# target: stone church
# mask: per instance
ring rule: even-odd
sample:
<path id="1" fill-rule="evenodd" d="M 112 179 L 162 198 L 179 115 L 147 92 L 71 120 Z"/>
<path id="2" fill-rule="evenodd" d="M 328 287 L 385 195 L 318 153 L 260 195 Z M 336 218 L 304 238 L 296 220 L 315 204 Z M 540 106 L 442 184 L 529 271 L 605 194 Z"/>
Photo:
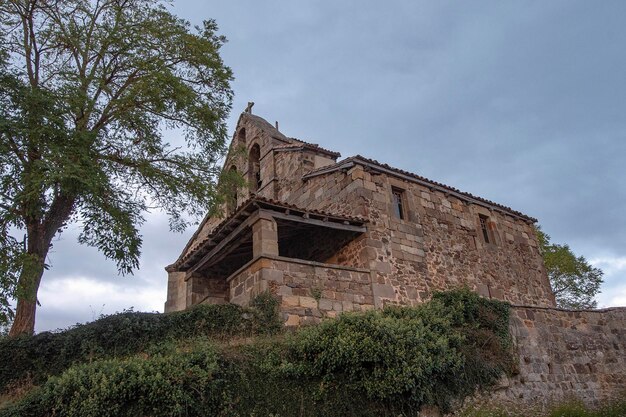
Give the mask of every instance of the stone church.
<path id="1" fill-rule="evenodd" d="M 363 311 L 391 304 L 414 305 L 427 300 L 433 291 L 466 286 L 486 297 L 505 300 L 517 305 L 553 307 L 555 303 L 534 232 L 535 219 L 512 209 L 446 185 L 359 155 L 340 159 L 340 153 L 287 136 L 265 120 L 252 114 L 250 108 L 239 117 L 224 169 L 235 170 L 246 178 L 248 185 L 233 192 L 220 217 L 206 217 L 176 261 L 168 266 L 168 293 L 164 311 L 178 311 L 200 303 L 234 303 L 245 306 L 259 293 L 268 290 L 279 297 L 285 323 L 290 326 L 314 321 L 346 311 Z"/>

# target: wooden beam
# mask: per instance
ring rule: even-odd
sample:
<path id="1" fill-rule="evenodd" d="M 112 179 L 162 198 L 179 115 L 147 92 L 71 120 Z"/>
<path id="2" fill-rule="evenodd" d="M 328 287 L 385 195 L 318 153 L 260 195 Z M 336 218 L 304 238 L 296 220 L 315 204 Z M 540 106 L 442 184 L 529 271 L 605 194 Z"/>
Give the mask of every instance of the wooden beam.
<path id="1" fill-rule="evenodd" d="M 258 217 L 258 213 L 249 217 L 243 222 L 232 232 L 228 235 L 224 237 L 222 241 L 210 251 L 198 262 L 188 270 L 192 271 L 196 271 L 206 264 L 214 255 L 222 250 L 227 245 L 237 237 L 242 231 L 248 227 L 251 227 L 253 223 L 257 221 Z"/>
<path id="2" fill-rule="evenodd" d="M 316 219 L 308 218 L 304 218 L 300 216 L 291 215 L 271 210 L 263 210 L 270 213 L 273 218 L 278 219 L 302 223 L 318 226 L 326 228 L 330 228 L 338 230 L 351 231 L 357 233 L 362 233 L 366 232 L 366 226 L 359 226 L 348 224 L 337 223 L 330 221 L 325 221 Z"/>

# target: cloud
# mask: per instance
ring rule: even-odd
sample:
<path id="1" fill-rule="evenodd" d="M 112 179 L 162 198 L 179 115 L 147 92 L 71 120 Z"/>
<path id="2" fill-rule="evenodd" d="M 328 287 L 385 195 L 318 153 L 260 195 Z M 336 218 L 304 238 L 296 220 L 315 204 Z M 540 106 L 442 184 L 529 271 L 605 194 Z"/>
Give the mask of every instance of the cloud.
<path id="1" fill-rule="evenodd" d="M 94 248 L 77 244 L 78 226 L 72 226 L 60 239 L 56 239 L 48 260 L 51 267 L 44 275 L 38 297 L 41 304 L 37 311 L 36 330 L 39 331 L 63 328 L 76 323 L 90 321 L 102 314 L 109 314 L 133 307 L 136 311 L 163 311 L 163 306 L 166 299 L 167 275 L 163 268 L 174 261 L 194 231 L 193 227 L 182 234 L 170 232 L 166 215 L 156 212 L 146 216 L 146 222 L 141 229 L 144 241 L 139 269 L 132 275 L 122 276 L 118 275 L 114 262 L 107 259 Z"/>
<path id="2" fill-rule="evenodd" d="M 599 308 L 616 307 L 626 307 L 626 285 L 616 288 L 605 294 L 605 293 L 600 294 L 598 298 L 599 303 L 598 304 Z"/>
<path id="3" fill-rule="evenodd" d="M 590 259 L 589 263 L 598 268 L 602 269 L 604 273 L 604 283 L 602 287 L 602 291 L 598 296 L 598 303 L 600 307 L 605 307 L 626 306 L 626 256 L 620 256 L 616 257 L 604 256 Z"/>
<path id="4" fill-rule="evenodd" d="M 622 257 L 611 257 L 595 258 L 588 260 L 593 266 L 601 268 L 607 276 L 616 276 L 620 273 L 626 273 L 626 256 Z M 626 284 L 626 279 L 624 283 Z"/>
<path id="5" fill-rule="evenodd" d="M 87 277 L 66 277 L 42 283 L 38 297 L 41 304 L 36 324 L 36 331 L 62 328 L 74 323 L 94 320 L 102 314 L 110 314 L 132 308 L 138 311 L 162 311 L 163 305 L 166 295 L 165 288 L 161 285 L 140 288 L 128 286 L 121 283 L 117 284 Z"/>

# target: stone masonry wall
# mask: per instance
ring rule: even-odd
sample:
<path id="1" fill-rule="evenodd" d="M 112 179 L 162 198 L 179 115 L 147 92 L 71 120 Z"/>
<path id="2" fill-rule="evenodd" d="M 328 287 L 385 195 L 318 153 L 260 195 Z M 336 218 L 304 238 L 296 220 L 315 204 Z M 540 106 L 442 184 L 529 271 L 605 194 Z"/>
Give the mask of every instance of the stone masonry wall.
<path id="1" fill-rule="evenodd" d="M 548 308 L 526 307 L 514 307 L 512 311 L 511 330 L 520 358 L 518 375 L 503 382 L 499 389 L 481 401 L 518 410 L 524 409 L 542 411 L 553 404 L 574 399 L 583 400 L 588 406 L 597 407 L 626 394 L 626 308 L 614 308 L 592 311 L 571 311 Z"/>
<path id="2" fill-rule="evenodd" d="M 508 301 L 517 306 L 512 310 L 511 329 L 520 357 L 519 374 L 503 381 L 500 387 L 483 401 L 523 409 L 542 409 L 551 403 L 576 397 L 593 406 L 625 393 L 626 379 L 626 308 L 575 312 L 556 309 L 532 223 L 497 207 L 462 197 L 404 175 L 353 160 L 353 167 L 315 174 L 315 168 L 331 165 L 335 161 L 310 150 L 297 150 L 284 144 L 293 142 L 259 117 L 244 114 L 240 120 L 225 168 L 234 167 L 248 177 L 247 155 L 254 144 L 260 145 L 260 169 L 262 184 L 256 195 L 289 203 L 305 209 L 326 211 L 339 215 L 358 216 L 367 220 L 367 232 L 350 242 L 323 263 L 293 259 L 262 253 L 228 279 L 223 300 L 245 306 L 259 293 L 269 290 L 280 299 L 283 318 L 288 326 L 320 321 L 344 311 L 361 311 L 392 304 L 415 305 L 428 300 L 433 291 L 466 286 L 484 296 Z M 185 273 L 174 271 L 169 274 L 166 310 L 178 310 L 195 302 L 186 299 L 190 286 L 206 284 L 196 280 L 185 281 Z M 187 250 L 192 250 L 223 218 L 214 217 L 205 222 Z M 403 219 L 394 214 L 393 190 L 402 192 Z M 251 196 L 250 190 L 240 189 L 237 194 L 239 205 Z M 488 230 L 485 239 L 479 217 L 485 219 Z M 246 140 L 239 134 L 243 126 Z M 314 172 L 306 180 L 302 176 Z"/>
<path id="3" fill-rule="evenodd" d="M 372 269 L 376 275 L 374 285 L 376 305 L 380 307 L 387 303 L 413 305 L 427 300 L 433 291 L 467 286 L 484 296 L 509 301 L 516 304 L 553 306 L 554 302 L 532 225 L 523 220 L 499 211 L 494 211 L 413 182 L 374 172 L 367 172 L 359 165 L 346 172 L 339 171 L 310 178 L 300 186 L 283 191 L 282 199 L 298 206 L 329 211 L 340 214 L 366 217 L 369 221 L 366 236 L 351 243 L 333 257 L 332 261 L 345 265 Z M 403 191 L 404 219 L 396 218 L 392 204 L 392 187 Z M 488 217 L 490 243 L 485 242 L 480 228 L 479 215 Z"/>
<path id="4" fill-rule="evenodd" d="M 332 266 L 316 262 L 298 260 L 280 257 L 263 256 L 254 260 L 230 279 L 231 302 L 245 306 L 259 293 L 268 289 L 279 298 L 285 324 L 289 326 L 317 322 L 324 317 L 333 317 L 344 311 L 364 311 L 374 308 L 370 272 L 361 269 Z"/>

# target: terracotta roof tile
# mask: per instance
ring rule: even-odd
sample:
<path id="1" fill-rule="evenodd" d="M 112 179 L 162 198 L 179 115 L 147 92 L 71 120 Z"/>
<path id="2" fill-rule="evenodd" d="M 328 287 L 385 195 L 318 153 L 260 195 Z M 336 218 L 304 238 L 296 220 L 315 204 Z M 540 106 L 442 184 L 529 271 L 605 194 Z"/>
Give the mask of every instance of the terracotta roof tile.
<path id="1" fill-rule="evenodd" d="M 287 149 L 292 148 L 296 149 L 297 148 L 302 147 L 323 153 L 336 158 L 342 155 L 338 152 L 329 150 L 319 146 L 318 144 L 309 143 L 295 138 L 289 138 L 289 140 L 296 142 L 294 143 L 278 146 L 273 149 Z"/>

